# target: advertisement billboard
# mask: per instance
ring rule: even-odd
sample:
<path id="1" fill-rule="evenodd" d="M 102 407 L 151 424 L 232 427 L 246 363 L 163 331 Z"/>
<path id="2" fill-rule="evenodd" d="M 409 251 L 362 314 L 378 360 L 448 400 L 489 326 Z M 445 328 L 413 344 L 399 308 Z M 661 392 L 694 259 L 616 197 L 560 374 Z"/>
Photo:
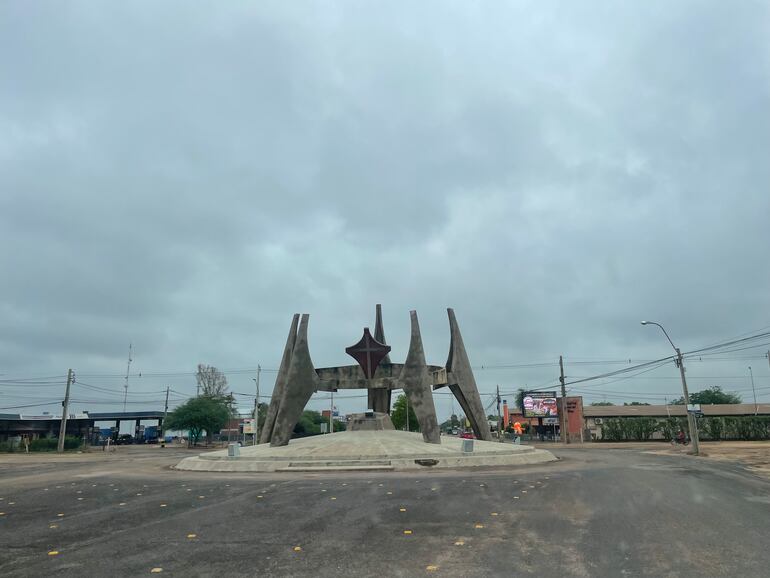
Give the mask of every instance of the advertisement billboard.
<path id="1" fill-rule="evenodd" d="M 252 434 L 256 433 L 255 430 L 255 424 L 253 418 L 243 419 L 243 434 Z"/>
<path id="2" fill-rule="evenodd" d="M 524 392 L 522 399 L 522 412 L 525 417 L 558 417 L 558 404 L 555 391 L 550 392 Z"/>

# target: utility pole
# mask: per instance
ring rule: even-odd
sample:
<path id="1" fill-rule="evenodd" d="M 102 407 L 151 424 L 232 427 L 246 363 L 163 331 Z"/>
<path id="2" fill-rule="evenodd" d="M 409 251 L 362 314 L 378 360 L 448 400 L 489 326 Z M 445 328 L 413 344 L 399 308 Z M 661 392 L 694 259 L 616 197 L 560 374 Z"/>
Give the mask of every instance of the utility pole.
<path id="1" fill-rule="evenodd" d="M 170 388 L 171 387 L 167 386 L 164 409 L 163 420 L 163 427 L 160 427 L 161 447 L 165 447 L 165 423 L 167 415 L 168 405 L 168 401 Z"/>
<path id="2" fill-rule="evenodd" d="M 501 413 L 501 409 L 500 405 L 501 403 L 501 399 L 499 389 L 499 385 L 496 386 L 496 397 L 497 413 L 498 421 L 497 425 L 498 441 L 502 444 L 503 440 L 501 428 L 502 424 Z"/>
<path id="3" fill-rule="evenodd" d="M 132 345 L 130 342 L 129 349 L 129 353 L 128 357 L 127 370 L 125 378 L 124 389 L 125 389 L 124 396 L 123 412 L 125 413 L 126 411 L 127 396 L 128 386 L 130 367 L 132 360 Z"/>
<path id="4" fill-rule="evenodd" d="M 675 350 L 677 354 L 676 363 L 679 368 L 685 401 L 685 406 L 691 438 L 693 445 L 693 455 L 699 455 L 699 435 L 697 427 L 697 423 L 695 415 L 689 411 L 688 407 L 690 400 L 687 387 L 685 375 L 685 369 L 683 363 L 683 357 L 680 349 L 675 347 Z"/>
<path id="5" fill-rule="evenodd" d="M 257 376 L 255 380 L 256 388 L 256 393 L 254 409 L 254 416 L 255 431 L 253 441 L 253 445 L 259 444 L 259 418 L 258 414 L 259 408 L 260 386 L 260 381 L 261 367 L 262 366 L 258 365 L 257 372 Z"/>
<path id="6" fill-rule="evenodd" d="M 568 432 L 568 417 L 567 412 L 566 391 L 564 370 L 563 363 L 563 356 L 560 355 L 559 361 L 560 373 L 560 379 L 562 400 L 561 417 L 561 423 L 560 427 L 562 440 L 566 445 L 570 443 Z"/>
<path id="7" fill-rule="evenodd" d="M 67 381 L 66 384 L 65 397 L 61 407 L 63 407 L 58 441 L 58 446 L 57 451 L 62 454 L 64 450 L 64 444 L 66 432 L 66 426 L 70 393 L 70 387 L 74 377 L 72 369 L 68 369 Z"/>
<path id="8" fill-rule="evenodd" d="M 693 413 L 690 412 L 688 408 L 690 400 L 685 375 L 685 369 L 683 363 L 683 356 L 680 349 L 676 347 L 665 329 L 661 324 L 644 320 L 640 322 L 643 325 L 655 325 L 660 328 L 676 353 L 675 364 L 679 369 L 683 388 L 683 396 L 690 435 L 693 445 L 693 455 L 699 455 L 699 436 L 697 426 L 697 421 Z"/>
<path id="9" fill-rule="evenodd" d="M 406 405 L 406 431 L 408 432 L 410 431 L 409 422 L 409 406 L 408 395 L 405 395 Z"/>
<path id="10" fill-rule="evenodd" d="M 753 376 L 753 372 L 751 366 L 748 367 L 750 374 L 751 378 L 751 382 L 753 394 L 754 403 L 755 407 L 755 416 L 758 415 L 758 407 L 757 402 L 756 393 Z"/>
<path id="11" fill-rule="evenodd" d="M 332 389 L 330 392 L 330 403 L 329 424 L 329 433 L 334 433 L 333 430 L 333 410 L 334 412 L 333 395 L 334 391 Z"/>

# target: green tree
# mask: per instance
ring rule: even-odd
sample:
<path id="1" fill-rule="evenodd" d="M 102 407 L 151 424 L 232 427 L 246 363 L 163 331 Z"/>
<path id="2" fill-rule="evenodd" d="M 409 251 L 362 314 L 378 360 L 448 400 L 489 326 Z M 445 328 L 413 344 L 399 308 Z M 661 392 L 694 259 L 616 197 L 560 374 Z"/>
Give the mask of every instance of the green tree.
<path id="1" fill-rule="evenodd" d="M 328 417 L 324 417 L 319 412 L 312 410 L 305 410 L 294 428 L 293 433 L 295 437 L 304 437 L 321 434 L 321 424 L 328 424 Z M 345 424 L 337 420 L 333 420 L 332 424 L 335 432 L 341 431 L 345 431 L 346 427 Z"/>
<path id="2" fill-rule="evenodd" d="M 461 427 L 461 422 L 456 414 L 452 414 L 449 419 L 442 423 L 440 426 L 441 429 L 446 431 L 456 427 Z"/>
<path id="3" fill-rule="evenodd" d="M 200 396 L 191 399 L 179 406 L 169 414 L 164 425 L 166 430 L 187 430 L 189 434 L 189 445 L 195 445 L 203 433 L 211 434 L 223 428 L 232 414 L 226 399 L 206 396 Z"/>
<path id="4" fill-rule="evenodd" d="M 629 403 L 625 402 L 624 402 L 623 406 L 648 406 L 651 404 L 643 402 L 633 401 Z"/>
<path id="5" fill-rule="evenodd" d="M 596 401 L 598 402 L 593 402 L 589 405 L 594 406 L 614 406 L 614 404 L 610 402 L 604 401 Z"/>
<path id="6" fill-rule="evenodd" d="M 724 392 L 720 386 L 714 386 L 701 391 L 689 394 L 690 404 L 700 404 L 704 405 L 719 404 L 738 404 L 742 403 L 741 397 L 735 393 Z M 684 405 L 683 397 L 681 397 L 671 402 L 672 405 Z"/>
<path id="7" fill-rule="evenodd" d="M 518 389 L 515 395 L 515 406 L 521 411 L 523 406 L 523 402 L 524 394 L 526 390 L 523 388 L 518 388 Z"/>
<path id="8" fill-rule="evenodd" d="M 321 430 L 320 425 L 324 420 L 319 412 L 311 410 L 304 410 L 294 428 L 293 432 L 296 437 L 302 437 L 320 434 Z"/>
<path id="9" fill-rule="evenodd" d="M 400 394 L 395 401 L 391 413 L 391 419 L 395 428 L 398 430 L 405 430 L 407 423 L 407 406 L 408 404 L 409 427 L 409 431 L 418 432 L 421 430 L 420 429 L 418 421 L 412 405 L 407 403 L 407 398 L 405 394 Z"/>

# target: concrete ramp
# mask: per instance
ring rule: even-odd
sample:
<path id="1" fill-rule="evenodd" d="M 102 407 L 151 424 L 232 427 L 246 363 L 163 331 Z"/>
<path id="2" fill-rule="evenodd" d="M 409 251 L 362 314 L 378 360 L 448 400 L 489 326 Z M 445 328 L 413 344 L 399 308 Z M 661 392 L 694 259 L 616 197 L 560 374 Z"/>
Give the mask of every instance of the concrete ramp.
<path id="1" fill-rule="evenodd" d="M 374 431 L 341 432 L 291 440 L 288 445 L 279 447 L 264 445 L 241 447 L 239 457 L 229 457 L 226 449 L 183 459 L 175 469 L 201 471 L 246 472 L 279 472 L 392 470 L 396 471 L 452 468 L 517 466 L 557 460 L 550 452 L 520 445 L 474 440 L 474 451 L 470 453 L 462 452 L 462 439 L 450 436 L 441 436 L 441 444 L 426 444 L 419 433 L 387 431 Z"/>

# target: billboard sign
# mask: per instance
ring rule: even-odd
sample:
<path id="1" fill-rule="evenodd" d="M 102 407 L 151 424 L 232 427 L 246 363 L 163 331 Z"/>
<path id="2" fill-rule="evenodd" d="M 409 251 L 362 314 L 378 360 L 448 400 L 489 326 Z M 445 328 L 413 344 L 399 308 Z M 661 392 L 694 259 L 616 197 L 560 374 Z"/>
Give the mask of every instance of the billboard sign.
<path id="1" fill-rule="evenodd" d="M 556 392 L 552 391 L 550 392 L 524 392 L 522 398 L 522 412 L 525 417 L 558 417 L 558 406 Z"/>
<path id="2" fill-rule="evenodd" d="M 243 419 L 243 434 L 252 434 L 256 433 L 255 430 L 255 424 L 253 418 Z"/>

